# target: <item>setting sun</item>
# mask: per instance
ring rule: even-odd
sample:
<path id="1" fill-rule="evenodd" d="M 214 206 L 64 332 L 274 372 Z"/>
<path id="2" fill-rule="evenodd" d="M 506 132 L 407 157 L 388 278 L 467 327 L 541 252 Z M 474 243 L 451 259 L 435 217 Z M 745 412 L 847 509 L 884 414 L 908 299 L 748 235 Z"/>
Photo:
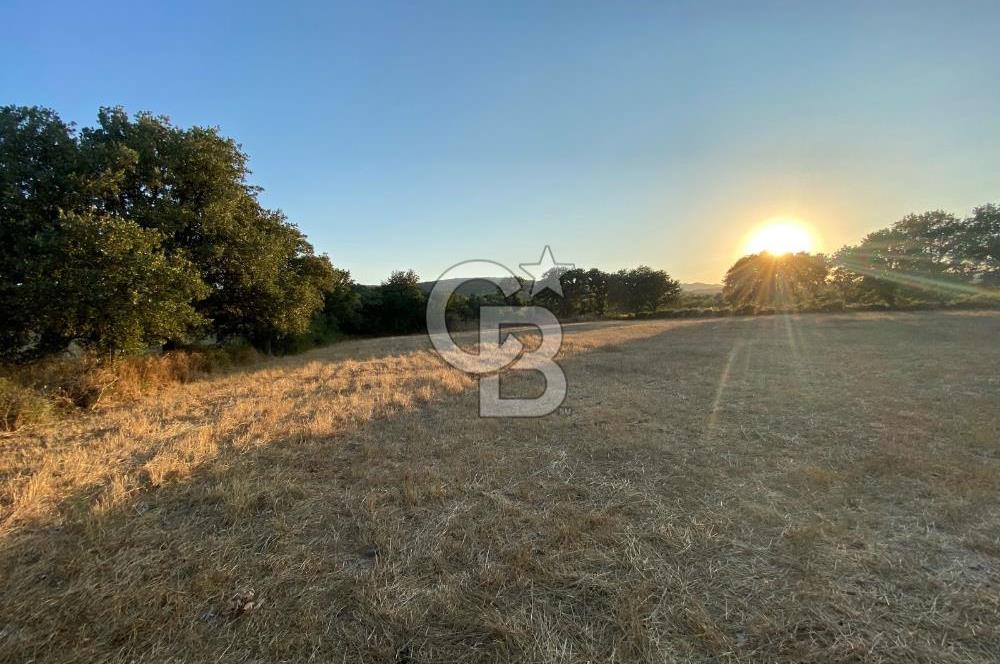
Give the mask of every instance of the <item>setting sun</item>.
<path id="1" fill-rule="evenodd" d="M 782 218 L 771 220 L 751 233 L 746 243 L 745 252 L 750 254 L 766 252 L 776 255 L 801 252 L 813 252 L 815 244 L 812 233 L 807 225 L 799 219 L 789 218 Z"/>

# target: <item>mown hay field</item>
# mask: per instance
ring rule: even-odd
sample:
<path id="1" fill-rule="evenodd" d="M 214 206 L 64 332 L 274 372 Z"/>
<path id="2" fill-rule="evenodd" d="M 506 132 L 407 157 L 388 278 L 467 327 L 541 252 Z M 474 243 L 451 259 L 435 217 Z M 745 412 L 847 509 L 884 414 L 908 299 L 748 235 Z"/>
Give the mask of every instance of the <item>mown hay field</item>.
<path id="1" fill-rule="evenodd" d="M 561 359 L 570 388 L 563 410 L 539 419 L 480 419 L 474 380 L 442 363 L 419 337 L 352 342 L 164 389 L 155 395 L 0 439 L 0 661 L 361 662 L 996 662 L 1000 656 L 1000 315 L 919 313 L 797 316 L 579 325 L 569 328 Z M 509 375 L 506 387 L 511 393 L 538 389 L 532 377 Z"/>

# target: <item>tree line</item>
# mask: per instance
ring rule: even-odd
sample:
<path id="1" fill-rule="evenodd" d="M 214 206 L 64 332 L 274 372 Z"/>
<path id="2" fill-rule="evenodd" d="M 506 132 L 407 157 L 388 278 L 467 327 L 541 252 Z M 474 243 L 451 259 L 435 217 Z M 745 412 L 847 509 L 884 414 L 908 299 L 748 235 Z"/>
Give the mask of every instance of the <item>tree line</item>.
<path id="1" fill-rule="evenodd" d="M 643 312 L 652 312 L 674 301 L 680 294 L 680 284 L 663 271 L 644 266 L 609 273 L 596 268 L 559 270 L 558 275 L 563 292 L 561 296 L 548 289 L 528 299 L 529 283 L 519 278 L 520 289 L 509 296 L 504 296 L 497 287 L 496 292 L 466 295 L 454 293 L 449 300 L 446 313 L 449 321 L 477 321 L 482 306 L 520 305 L 531 304 L 546 307 L 562 319 L 577 317 L 601 317 L 611 313 L 634 315 Z M 293 339 L 291 343 L 320 344 L 339 333 L 365 335 L 408 334 L 427 330 L 425 311 L 429 284 L 422 284 L 417 274 L 411 270 L 394 272 L 379 286 L 354 285 L 346 273 L 339 273 L 343 277 L 327 295 L 325 305 L 314 321 L 310 334 L 306 339 Z"/>
<path id="2" fill-rule="evenodd" d="M 243 340 L 265 351 L 289 352 L 329 341 L 342 334 L 365 335 L 404 334 L 424 330 L 426 289 L 413 271 L 396 271 L 379 286 L 358 285 L 324 255 L 317 255 L 300 230 L 279 210 L 266 209 L 258 200 L 260 189 L 249 183 L 248 157 L 236 142 L 210 127 L 179 128 L 166 118 L 143 113 L 130 117 L 120 108 L 101 108 L 95 126 L 78 129 L 50 109 L 7 105 L 0 114 L 0 358 L 27 359 L 61 351 L 72 342 L 111 356 L 200 340 Z M 663 271 L 644 266 L 608 273 L 596 268 L 563 270 L 558 274 L 563 296 L 545 290 L 530 302 L 546 306 L 561 318 L 650 315 L 696 305 L 714 312 L 754 312 L 769 308 L 818 308 L 855 303 L 899 306 L 917 301 L 946 302 L 995 292 L 1000 284 L 1000 208 L 984 204 L 962 219 L 941 211 L 911 215 L 830 256 L 804 254 L 744 256 L 727 271 L 721 296 L 682 295 L 679 283 Z M 526 288 L 514 294 L 453 295 L 447 313 L 452 320 L 475 320 L 482 305 L 527 303 Z"/>
<path id="3" fill-rule="evenodd" d="M 130 117 L 122 108 L 100 108 L 95 126 L 79 129 L 48 108 L 5 106 L 0 113 L 0 358 L 26 359 L 61 351 L 72 342 L 110 355 L 140 351 L 156 345 L 175 346 L 198 339 L 245 340 L 263 350 L 287 351 L 326 341 L 341 333 L 371 335 L 412 333 L 424 328 L 426 295 L 413 271 L 397 271 L 379 286 L 358 285 L 324 255 L 317 255 L 303 234 L 281 211 L 264 208 L 257 199 L 260 189 L 248 183 L 248 157 L 237 143 L 214 128 L 174 126 L 166 117 L 143 113 Z M 543 301 L 563 315 L 603 315 L 609 306 L 625 311 L 653 309 L 680 289 L 664 272 L 644 267 L 610 274 L 595 270 L 574 270 L 563 275 L 568 298 Z M 471 318 L 497 297 L 455 297 L 449 305 L 452 317 Z"/>
<path id="4" fill-rule="evenodd" d="M 834 308 L 853 305 L 872 305 L 892 308 L 925 304 L 942 305 L 972 301 L 996 302 L 1000 291 L 1000 206 L 987 204 L 975 208 L 970 215 L 962 218 L 941 210 L 909 215 L 888 227 L 868 234 L 856 245 L 844 247 L 830 256 L 802 253 L 777 256 L 764 253 L 742 257 L 728 271 L 724 280 L 723 299 L 729 306 L 740 308 Z"/>

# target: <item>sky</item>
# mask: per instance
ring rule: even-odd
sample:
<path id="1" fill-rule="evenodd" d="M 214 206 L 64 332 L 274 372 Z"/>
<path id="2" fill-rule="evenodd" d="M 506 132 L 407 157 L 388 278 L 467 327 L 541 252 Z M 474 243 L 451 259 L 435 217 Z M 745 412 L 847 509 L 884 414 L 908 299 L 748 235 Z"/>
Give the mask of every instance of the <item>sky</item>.
<path id="1" fill-rule="evenodd" d="M 44 105 L 82 126 L 94 125 L 98 107 L 112 105 L 169 116 L 178 126 L 214 125 L 243 145 L 265 206 L 282 209 L 333 262 L 363 283 L 378 283 L 394 269 L 413 269 L 430 280 L 464 259 L 489 259 L 508 265 L 536 261 L 547 244 L 558 261 L 611 270 L 642 264 L 661 268 L 683 281 L 719 282 L 754 228 L 771 217 L 796 217 L 809 223 L 821 250 L 830 252 L 910 213 L 940 208 L 964 215 L 977 205 L 1000 200 L 1000 3 L 543 2 L 285 2 L 266 7 L 249 3 L 95 3 L 4 0 L 0 57 L 0 104 Z"/>

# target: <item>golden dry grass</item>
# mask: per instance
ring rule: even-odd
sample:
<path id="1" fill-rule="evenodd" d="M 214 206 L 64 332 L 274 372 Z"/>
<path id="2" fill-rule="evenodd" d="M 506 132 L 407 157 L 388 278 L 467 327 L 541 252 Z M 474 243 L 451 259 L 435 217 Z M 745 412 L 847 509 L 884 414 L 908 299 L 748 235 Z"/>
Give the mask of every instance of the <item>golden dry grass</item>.
<path id="1" fill-rule="evenodd" d="M 349 343 L 164 389 L 151 397 L 3 439 L 0 545 L 0 658 L 9 661 L 522 661 L 549 662 L 626 661 L 859 661 L 994 662 L 1000 653 L 1000 317 L 993 315 L 881 314 L 583 325 L 571 328 L 563 359 L 571 389 L 563 411 L 538 420 L 479 419 L 473 380 L 442 363 L 419 337 Z M 529 376 L 509 376 L 510 392 L 538 389 Z"/>

